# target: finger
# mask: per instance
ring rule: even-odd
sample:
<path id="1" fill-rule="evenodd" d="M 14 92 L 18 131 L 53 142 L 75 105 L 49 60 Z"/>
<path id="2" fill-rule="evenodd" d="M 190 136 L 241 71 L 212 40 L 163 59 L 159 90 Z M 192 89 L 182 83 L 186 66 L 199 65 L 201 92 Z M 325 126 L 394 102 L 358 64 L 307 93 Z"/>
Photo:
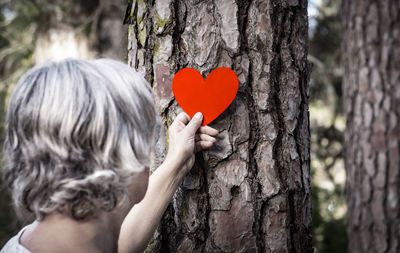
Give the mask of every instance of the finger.
<path id="1" fill-rule="evenodd" d="M 197 132 L 205 134 L 212 136 L 217 136 L 219 132 L 219 131 L 209 126 L 205 126 L 203 127 L 204 126 L 200 127 L 199 131 Z"/>
<path id="2" fill-rule="evenodd" d="M 189 124 L 187 123 L 190 122 L 191 119 L 189 115 L 184 112 L 180 112 L 182 113 L 179 113 L 176 117 L 174 121 L 178 121 L 184 124 L 185 125 Z"/>
<path id="3" fill-rule="evenodd" d="M 205 141 L 209 141 L 215 143 L 216 141 L 216 139 L 215 138 L 210 136 L 211 135 L 203 134 L 196 134 L 195 139 L 197 141 L 201 141 L 201 140 Z"/>
<path id="4" fill-rule="evenodd" d="M 194 115 L 194 116 L 187 125 L 185 129 L 190 134 L 188 135 L 194 136 L 196 132 L 199 128 L 201 126 L 203 119 L 203 115 L 199 112 Z"/>
<path id="5" fill-rule="evenodd" d="M 199 141 L 195 143 L 196 152 L 200 151 L 204 149 L 207 149 L 212 147 L 214 143 L 213 142 L 205 141 Z"/>

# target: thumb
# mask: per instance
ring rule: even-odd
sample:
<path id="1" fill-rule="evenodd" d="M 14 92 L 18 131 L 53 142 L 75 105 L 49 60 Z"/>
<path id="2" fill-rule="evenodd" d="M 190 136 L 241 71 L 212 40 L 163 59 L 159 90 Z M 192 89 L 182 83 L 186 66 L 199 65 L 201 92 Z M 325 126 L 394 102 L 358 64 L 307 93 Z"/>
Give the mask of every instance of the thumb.
<path id="1" fill-rule="evenodd" d="M 203 119 L 203 115 L 199 112 L 198 113 L 197 112 L 188 124 L 187 123 L 186 130 L 191 135 L 195 135 L 196 132 L 200 127 L 202 123 Z"/>

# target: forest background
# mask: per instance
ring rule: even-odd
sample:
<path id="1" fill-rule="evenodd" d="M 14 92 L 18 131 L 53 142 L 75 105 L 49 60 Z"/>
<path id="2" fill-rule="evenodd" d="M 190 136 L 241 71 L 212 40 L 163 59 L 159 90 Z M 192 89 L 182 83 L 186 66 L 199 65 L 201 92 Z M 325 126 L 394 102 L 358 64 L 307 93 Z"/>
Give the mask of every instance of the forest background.
<path id="1" fill-rule="evenodd" d="M 68 57 L 80 57 L 87 58 L 108 57 L 127 62 L 127 26 L 123 24 L 127 3 L 123 0 L 115 1 L 93 0 L 50 1 L 36 0 L 0 0 L 0 141 L 4 140 L 4 120 L 8 95 L 19 77 L 34 64 L 43 62 L 51 57 L 60 59 Z M 311 150 L 313 245 L 315 252 L 347 252 L 347 241 L 345 224 L 346 206 L 344 194 L 345 176 L 343 157 L 343 132 L 345 128 L 342 106 L 342 68 L 340 64 L 341 37 L 340 0 L 311 0 L 309 4 L 309 53 L 308 60 L 314 65 L 310 82 L 310 110 Z M 0 247 L 25 224 L 31 221 L 32 217 L 17 218 L 10 199 L 8 187 L 0 182 Z"/>

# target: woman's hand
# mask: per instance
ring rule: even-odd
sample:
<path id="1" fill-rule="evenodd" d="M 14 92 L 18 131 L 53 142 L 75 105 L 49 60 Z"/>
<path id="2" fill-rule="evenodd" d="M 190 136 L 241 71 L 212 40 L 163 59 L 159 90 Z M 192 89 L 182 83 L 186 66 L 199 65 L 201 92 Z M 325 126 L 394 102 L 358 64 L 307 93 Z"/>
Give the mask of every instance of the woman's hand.
<path id="1" fill-rule="evenodd" d="M 195 153 L 203 149 L 211 148 L 216 141 L 216 140 L 213 136 L 219 135 L 217 130 L 208 126 L 201 127 L 203 117 L 201 113 L 196 113 L 192 120 L 185 112 L 181 112 L 176 118 L 169 128 L 169 139 L 168 152 L 165 161 L 176 165 L 179 169 L 179 173 L 183 176 L 190 170 L 194 163 L 195 157 Z"/>
<path id="2" fill-rule="evenodd" d="M 192 119 L 184 112 L 179 114 L 169 128 L 169 145 L 167 157 L 162 165 L 154 171 L 150 178 L 147 191 L 142 201 L 135 205 L 130 211 L 126 217 L 122 225 L 119 240 L 119 252 L 123 253 L 128 252 L 143 252 L 159 223 L 161 218 L 183 178 L 193 165 L 195 158 L 195 152 L 212 146 L 216 140 L 213 136 L 218 134 L 217 130 L 207 126 L 201 127 L 203 118 L 201 114 L 196 114 Z"/>

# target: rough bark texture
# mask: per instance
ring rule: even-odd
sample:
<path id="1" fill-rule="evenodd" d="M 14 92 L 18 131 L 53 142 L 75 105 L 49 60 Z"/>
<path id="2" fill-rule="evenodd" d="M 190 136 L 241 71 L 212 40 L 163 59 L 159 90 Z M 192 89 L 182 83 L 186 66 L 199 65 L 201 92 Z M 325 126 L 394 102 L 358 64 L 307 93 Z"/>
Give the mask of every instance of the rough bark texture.
<path id="1" fill-rule="evenodd" d="M 306 0 L 198 1 L 161 0 L 151 1 L 140 1 L 132 0 L 128 9 L 125 21 L 129 24 L 129 64 L 144 74 L 153 87 L 161 116 L 166 128 L 181 110 L 174 99 L 171 89 L 171 82 L 174 75 L 180 68 L 193 67 L 205 77 L 214 69 L 221 66 L 232 68 L 237 74 L 240 82 L 238 94 L 231 106 L 210 125 L 221 131 L 215 149 L 197 155 L 195 165 L 176 194 L 147 250 L 149 252 L 311 252 L 311 209 L 309 175 L 308 69 L 307 56 L 307 4 Z M 159 138 L 155 154 L 156 166 L 162 161 L 167 144 L 164 137 Z"/>
<path id="2" fill-rule="evenodd" d="M 347 182 L 347 194 L 348 213 L 347 218 L 349 241 L 349 252 L 400 252 L 400 211 L 399 204 L 400 182 L 400 86 L 400 2 L 396 0 L 344 0 L 342 4 L 344 37 L 343 50 L 343 62 L 345 71 L 343 80 L 344 104 L 347 126 L 345 134 Z"/>

